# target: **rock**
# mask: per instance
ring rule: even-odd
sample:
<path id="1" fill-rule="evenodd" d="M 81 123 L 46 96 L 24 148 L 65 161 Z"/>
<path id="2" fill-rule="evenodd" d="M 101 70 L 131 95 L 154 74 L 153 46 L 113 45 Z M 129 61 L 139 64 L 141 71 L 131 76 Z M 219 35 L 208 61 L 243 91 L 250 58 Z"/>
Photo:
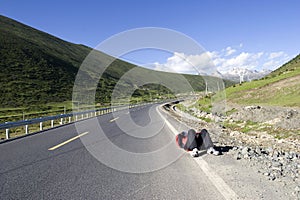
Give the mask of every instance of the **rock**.
<path id="1" fill-rule="evenodd" d="M 235 159 L 238 160 L 242 159 L 241 158 L 241 153 L 239 152 L 238 151 L 235 155 Z"/>
<path id="2" fill-rule="evenodd" d="M 273 153 L 273 157 L 277 158 L 279 156 L 279 152 L 275 150 Z"/>
<path id="3" fill-rule="evenodd" d="M 261 153 L 261 148 L 257 147 L 256 147 L 255 151 L 257 154 L 261 154 L 262 152 Z"/>
<path id="4" fill-rule="evenodd" d="M 241 154 L 245 156 L 246 155 L 248 155 L 249 148 L 248 147 L 244 147 L 241 152 Z"/>
<path id="5" fill-rule="evenodd" d="M 272 173 L 272 174 L 269 175 L 269 180 L 275 181 L 274 180 L 276 179 L 276 175 Z"/>
<path id="6" fill-rule="evenodd" d="M 268 172 L 266 172 L 262 175 L 269 176 L 270 176 L 270 173 Z"/>
<path id="7" fill-rule="evenodd" d="M 273 148 L 272 147 L 268 147 L 265 151 L 268 155 L 272 155 L 273 151 Z"/>
<path id="8" fill-rule="evenodd" d="M 281 172 L 282 170 L 282 168 L 280 167 L 273 167 L 270 169 Z"/>
<path id="9" fill-rule="evenodd" d="M 292 110 L 288 111 L 286 115 L 286 119 L 290 119 L 297 115 L 299 113 L 295 110 Z"/>
<path id="10" fill-rule="evenodd" d="M 257 109 L 261 109 L 261 107 L 260 106 L 256 106 L 252 105 L 253 106 L 248 106 L 244 107 L 244 111 L 245 110 L 249 111 Z"/>
<path id="11" fill-rule="evenodd" d="M 235 136 L 240 135 L 240 132 L 236 131 L 234 131 L 230 133 L 231 138 L 232 137 Z"/>
<path id="12" fill-rule="evenodd" d="M 247 154 L 244 154 L 243 157 L 245 159 L 249 159 L 251 157 Z"/>
<path id="13" fill-rule="evenodd" d="M 238 147 L 235 146 L 231 149 L 235 151 L 238 150 Z"/>

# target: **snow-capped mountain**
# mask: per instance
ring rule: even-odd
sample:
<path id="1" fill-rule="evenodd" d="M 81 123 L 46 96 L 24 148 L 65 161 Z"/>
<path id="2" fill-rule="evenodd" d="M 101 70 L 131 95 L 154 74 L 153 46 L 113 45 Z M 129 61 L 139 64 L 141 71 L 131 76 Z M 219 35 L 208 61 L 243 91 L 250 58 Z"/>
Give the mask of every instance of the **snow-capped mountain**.
<path id="1" fill-rule="evenodd" d="M 233 68 L 232 70 L 225 73 L 222 73 L 223 78 L 226 79 L 238 82 L 252 81 L 253 80 L 259 79 L 267 75 L 273 71 L 269 70 L 265 70 L 259 71 L 255 70 L 251 70 L 243 68 Z"/>

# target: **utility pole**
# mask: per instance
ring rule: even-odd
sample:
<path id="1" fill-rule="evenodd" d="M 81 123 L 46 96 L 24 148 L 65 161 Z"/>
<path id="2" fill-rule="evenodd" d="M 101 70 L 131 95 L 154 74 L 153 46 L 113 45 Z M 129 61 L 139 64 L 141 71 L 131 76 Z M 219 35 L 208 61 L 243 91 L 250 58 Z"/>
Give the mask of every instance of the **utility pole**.
<path id="1" fill-rule="evenodd" d="M 206 79 L 205 81 L 205 95 L 209 94 L 208 93 L 208 87 Z"/>

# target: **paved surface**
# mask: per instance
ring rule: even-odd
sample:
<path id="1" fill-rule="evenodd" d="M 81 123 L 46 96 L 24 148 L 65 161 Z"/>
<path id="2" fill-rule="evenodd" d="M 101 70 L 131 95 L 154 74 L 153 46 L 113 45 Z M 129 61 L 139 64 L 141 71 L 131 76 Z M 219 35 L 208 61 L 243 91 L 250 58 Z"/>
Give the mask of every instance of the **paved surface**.
<path id="1" fill-rule="evenodd" d="M 110 168 L 95 159 L 86 149 L 83 145 L 80 139 L 76 139 L 54 150 L 50 151 L 48 149 L 77 136 L 76 130 L 74 124 L 62 127 L 6 143 L 0 145 L 0 150 L 1 154 L 0 161 L 0 195 L 1 199 L 223 199 L 222 196 L 199 168 L 197 164 L 188 154 L 184 154 L 180 159 L 168 166 L 160 170 L 152 172 L 139 174 L 127 173 L 121 172 Z M 142 145 L 137 145 L 136 139 L 131 139 L 119 129 L 116 123 L 124 118 L 127 113 L 120 113 L 117 119 L 116 115 L 108 114 L 97 118 L 110 139 L 115 144 L 121 147 L 134 152 L 138 152 L 157 149 L 175 136 L 166 125 L 157 136 L 153 137 L 147 142 L 143 142 Z M 149 113 L 151 106 L 147 106 L 142 108 L 134 108 L 129 112 L 126 117 L 130 115 L 135 122 L 141 126 L 151 123 L 158 123 L 163 120 L 157 114 L 157 119 L 150 120 Z M 87 130 L 93 130 L 88 126 L 89 120 L 82 122 L 87 124 Z M 81 137 L 88 137 L 89 133 Z"/>
<path id="2" fill-rule="evenodd" d="M 5 143 L 0 144 L 0 199 L 139 199 L 252 199 L 296 199 L 287 194 L 286 187 L 281 183 L 268 181 L 265 177 L 258 175 L 256 171 L 246 163 L 236 161 L 229 154 L 217 157 L 206 155 L 196 159 L 185 153 L 178 159 L 162 169 L 146 173 L 127 173 L 113 169 L 100 162 L 87 150 L 82 141 L 89 147 L 94 145 L 105 146 L 105 141 L 110 141 L 115 145 L 121 148 L 134 153 L 154 152 L 169 142 L 174 140 L 174 132 L 188 129 L 163 112 L 158 112 L 157 105 L 134 108 L 129 111 L 117 112 L 80 122 L 79 135 L 74 124 L 68 125 Z M 137 126 L 148 126 L 155 132 L 159 130 L 156 135 L 145 139 L 133 137 L 126 134 L 149 134 L 149 132 L 139 132 L 126 121 L 130 117 Z M 105 138 L 96 138 L 92 136 L 98 134 L 93 124 L 97 120 L 106 134 Z M 150 166 L 156 162 L 156 158 L 147 160 L 141 160 L 135 165 Z M 118 155 L 112 155 L 111 151 L 104 148 L 103 153 L 111 156 L 113 161 Z M 123 166 L 133 164 L 128 161 L 119 164 Z M 119 128 L 124 126 L 126 131 Z M 165 118 L 170 123 L 165 123 Z"/>

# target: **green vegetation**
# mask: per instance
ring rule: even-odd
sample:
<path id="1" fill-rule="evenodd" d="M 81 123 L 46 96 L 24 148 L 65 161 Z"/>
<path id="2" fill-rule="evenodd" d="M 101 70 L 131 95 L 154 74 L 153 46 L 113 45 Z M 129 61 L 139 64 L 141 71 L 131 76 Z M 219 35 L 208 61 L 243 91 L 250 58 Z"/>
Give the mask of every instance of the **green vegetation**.
<path id="1" fill-rule="evenodd" d="M 267 76 L 261 79 L 250 82 L 245 82 L 241 84 L 236 84 L 232 86 L 226 88 L 226 101 L 244 105 L 260 104 L 261 105 L 274 105 L 281 106 L 300 107 L 300 54 L 293 59 Z M 215 94 L 207 95 L 197 101 L 197 108 L 206 112 L 211 112 L 212 105 L 212 101 L 216 99 L 221 99 L 222 93 L 217 93 Z M 231 114 L 237 111 L 235 110 L 231 110 L 226 112 L 226 114 Z"/>
<path id="2" fill-rule="evenodd" d="M 196 106 L 194 106 L 198 109 L 208 113 L 211 113 L 212 104 L 211 99 L 211 95 L 206 95 L 206 96 L 198 100 Z"/>
<path id="3" fill-rule="evenodd" d="M 300 55 L 299 55 L 293 59 L 279 68 L 263 79 L 250 82 L 246 82 L 239 85 L 235 85 L 230 87 L 226 89 L 227 100 L 235 103 L 247 105 L 252 104 L 272 105 L 285 106 L 300 106 L 300 67 Z"/>
<path id="4" fill-rule="evenodd" d="M 254 131 L 261 130 L 262 126 L 264 128 L 267 126 L 256 122 L 250 121 L 244 121 L 246 122 L 241 121 L 237 121 L 235 122 L 224 122 L 223 126 L 224 125 L 227 128 L 229 128 L 234 131 L 238 131 L 240 132 L 247 133 L 251 131 Z"/>
<path id="5" fill-rule="evenodd" d="M 226 114 L 227 116 L 232 114 L 238 111 L 236 108 L 232 108 L 231 110 L 226 111 Z"/>
<path id="6" fill-rule="evenodd" d="M 177 104 L 176 103 L 176 108 L 178 108 L 180 110 L 184 112 L 187 112 L 187 108 L 181 103 Z"/>

